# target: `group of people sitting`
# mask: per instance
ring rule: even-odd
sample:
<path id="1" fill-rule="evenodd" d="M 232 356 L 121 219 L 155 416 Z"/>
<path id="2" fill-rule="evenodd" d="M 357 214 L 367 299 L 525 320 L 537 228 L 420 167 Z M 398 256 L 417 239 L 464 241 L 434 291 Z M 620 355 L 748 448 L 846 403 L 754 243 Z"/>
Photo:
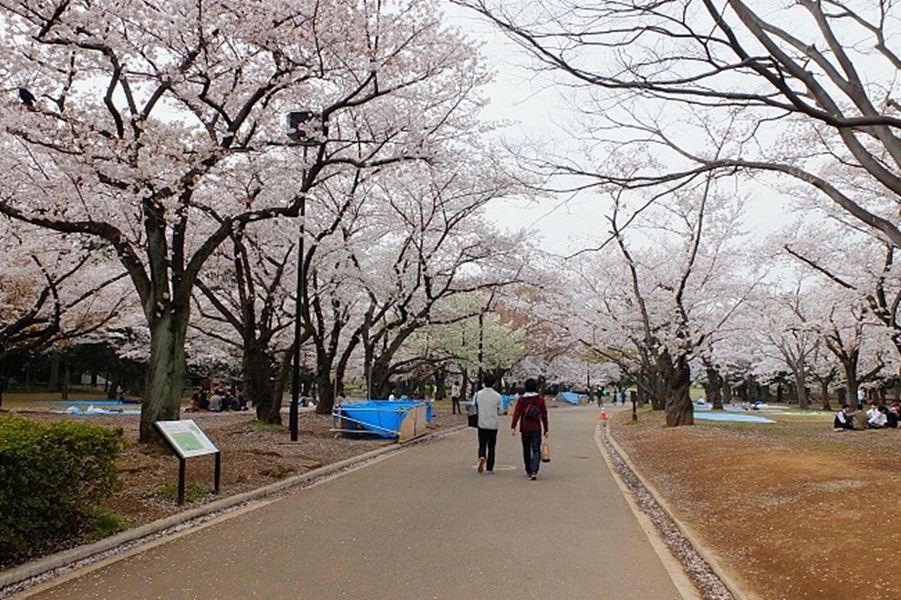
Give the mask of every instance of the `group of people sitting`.
<path id="1" fill-rule="evenodd" d="M 230 410 L 235 411 L 241 411 L 248 410 L 247 403 L 242 393 L 237 390 L 234 385 L 228 388 L 221 385 L 212 390 L 201 389 L 193 394 L 190 405 L 185 409 L 188 412 L 198 412 L 202 411 L 221 412 Z"/>
<path id="2" fill-rule="evenodd" d="M 833 424 L 835 431 L 893 428 L 897 428 L 901 419 L 901 404 L 896 400 L 888 407 L 873 401 L 869 410 L 863 411 L 863 405 L 858 405 L 856 409 L 852 409 L 849 405 L 843 404 L 842 408 L 835 416 Z"/>

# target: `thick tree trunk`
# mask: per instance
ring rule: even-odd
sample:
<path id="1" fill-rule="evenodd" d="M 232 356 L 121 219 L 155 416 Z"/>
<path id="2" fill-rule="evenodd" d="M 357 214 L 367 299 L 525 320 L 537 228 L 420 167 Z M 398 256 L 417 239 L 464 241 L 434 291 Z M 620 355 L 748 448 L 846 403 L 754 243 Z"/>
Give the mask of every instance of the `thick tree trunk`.
<path id="1" fill-rule="evenodd" d="M 185 339 L 190 314 L 188 307 L 165 312 L 150 323 L 151 343 L 151 350 L 142 403 L 140 430 L 140 441 L 145 443 L 157 439 L 154 423 L 160 420 L 179 420 L 186 368 L 185 361 Z"/>
<path id="2" fill-rule="evenodd" d="M 681 355 L 673 363 L 666 377 L 668 390 L 666 402 L 666 425 L 670 427 L 694 424 L 693 415 L 693 404 L 690 396 L 691 376 L 687 358 Z"/>
<path id="3" fill-rule="evenodd" d="M 320 368 L 317 373 L 316 378 L 318 402 L 316 408 L 316 414 L 331 414 L 334 406 L 335 395 L 334 394 L 334 383 L 330 375 L 330 370 Z"/>
<path id="4" fill-rule="evenodd" d="M 276 376 L 274 360 L 272 356 L 255 341 L 245 340 L 244 344 L 242 364 L 244 387 L 244 397 L 246 401 L 254 406 L 257 420 L 265 423 L 276 424 L 281 424 L 280 403 L 276 406 L 275 390 Z"/>
<path id="5" fill-rule="evenodd" d="M 447 372 L 442 368 L 435 371 L 434 377 L 435 379 L 435 400 L 444 400 L 447 396 Z"/>
<path id="6" fill-rule="evenodd" d="M 829 398 L 829 387 L 830 379 L 820 378 L 819 380 L 821 391 L 821 403 L 823 411 L 832 411 Z"/>
<path id="7" fill-rule="evenodd" d="M 857 374 L 858 354 L 854 353 L 849 357 L 841 360 L 845 376 L 846 385 L 847 401 L 849 405 L 854 406 L 858 405 L 858 393 L 859 383 L 857 379 Z"/>
<path id="8" fill-rule="evenodd" d="M 61 390 L 60 379 L 60 365 L 61 359 L 60 354 L 57 350 L 51 353 L 50 362 L 50 368 L 48 380 L 48 392 L 57 392 Z"/>
<path id="9" fill-rule="evenodd" d="M 706 366 L 707 383 L 705 387 L 706 402 L 712 405 L 714 410 L 720 410 L 724 409 L 721 391 L 721 378 L 717 369 L 713 366 Z"/>
<path id="10" fill-rule="evenodd" d="M 282 359 L 279 363 L 278 372 L 273 391 L 272 407 L 271 408 L 272 412 L 280 415 L 283 404 L 283 400 L 291 373 L 292 360 L 293 352 L 289 351 L 284 354 Z"/>
<path id="11" fill-rule="evenodd" d="M 381 361 L 376 361 L 371 365 L 370 378 L 370 383 L 372 387 L 370 398 L 375 399 L 385 399 L 390 395 L 391 391 L 388 369 Z"/>

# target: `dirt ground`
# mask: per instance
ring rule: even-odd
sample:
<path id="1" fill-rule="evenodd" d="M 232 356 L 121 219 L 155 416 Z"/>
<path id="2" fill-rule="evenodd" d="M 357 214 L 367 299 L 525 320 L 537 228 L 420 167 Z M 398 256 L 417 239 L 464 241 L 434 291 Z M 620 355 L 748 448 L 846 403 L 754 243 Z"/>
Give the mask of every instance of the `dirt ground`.
<path id="1" fill-rule="evenodd" d="M 126 528 L 134 527 L 214 500 L 261 487 L 286 477 L 298 474 L 394 443 L 390 440 L 374 437 L 338 437 L 331 431 L 332 421 L 330 416 L 304 412 L 299 415 L 299 442 L 291 443 L 287 426 L 263 425 L 255 422 L 253 412 L 203 413 L 185 413 L 182 418 L 193 418 L 222 452 L 221 493 L 213 494 L 213 457 L 201 457 L 188 460 L 186 473 L 187 503 L 180 508 L 176 501 L 178 461 L 164 448 L 142 446 L 137 443 L 139 415 L 73 417 L 41 411 L 18 409 L 15 414 L 42 421 L 77 419 L 98 425 L 123 428 L 126 445 L 118 462 L 122 489 L 107 502 L 106 507 L 122 517 Z M 449 404 L 435 403 L 434 407 L 434 429 L 443 429 L 465 423 L 465 416 L 452 415 Z M 89 540 L 71 540 L 70 547 Z M 287 414 L 282 418 L 287 424 Z"/>
<path id="2" fill-rule="evenodd" d="M 901 430 L 833 432 L 831 413 L 810 416 L 764 415 L 778 420 L 776 424 L 764 425 L 701 422 L 693 427 L 664 428 L 662 413 L 642 412 L 637 426 L 630 423 L 628 413 L 615 415 L 611 432 L 643 474 L 668 501 L 680 520 L 688 524 L 721 559 L 721 563 L 750 589 L 769 599 L 901 599 L 901 521 L 896 517 L 901 509 Z"/>

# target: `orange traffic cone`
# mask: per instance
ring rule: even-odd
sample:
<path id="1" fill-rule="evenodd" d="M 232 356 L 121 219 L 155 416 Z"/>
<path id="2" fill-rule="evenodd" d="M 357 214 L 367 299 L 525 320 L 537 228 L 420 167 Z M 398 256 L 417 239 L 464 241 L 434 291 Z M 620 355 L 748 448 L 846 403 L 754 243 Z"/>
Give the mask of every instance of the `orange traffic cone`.
<path id="1" fill-rule="evenodd" d="M 605 422 L 609 421 L 608 420 L 608 415 L 605 409 L 603 407 L 600 413 L 600 421 Z"/>

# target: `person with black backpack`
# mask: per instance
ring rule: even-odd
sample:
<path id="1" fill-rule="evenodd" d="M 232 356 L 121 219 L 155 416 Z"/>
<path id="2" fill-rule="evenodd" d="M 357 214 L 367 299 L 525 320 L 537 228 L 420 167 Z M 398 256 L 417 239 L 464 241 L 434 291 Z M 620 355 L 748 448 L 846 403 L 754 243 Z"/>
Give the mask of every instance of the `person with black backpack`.
<path id="1" fill-rule="evenodd" d="M 546 402 L 538 392 L 537 380 L 529 378 L 525 383 L 525 393 L 518 398 L 515 407 L 511 427 L 511 434 L 515 436 L 517 423 L 519 422 L 525 471 L 530 480 L 536 480 L 540 464 L 541 452 L 542 428 L 546 438 L 549 433 Z"/>

